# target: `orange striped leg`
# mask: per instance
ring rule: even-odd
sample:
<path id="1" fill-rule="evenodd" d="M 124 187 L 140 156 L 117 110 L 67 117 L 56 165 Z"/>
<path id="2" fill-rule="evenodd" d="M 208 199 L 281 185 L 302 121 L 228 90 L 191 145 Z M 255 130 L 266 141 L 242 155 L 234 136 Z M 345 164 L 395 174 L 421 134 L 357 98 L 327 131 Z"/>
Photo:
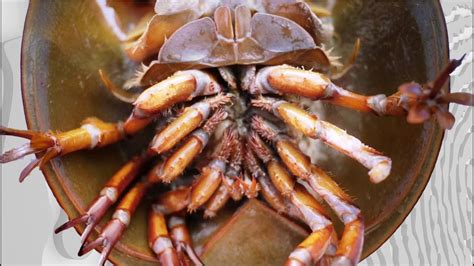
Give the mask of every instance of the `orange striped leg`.
<path id="1" fill-rule="evenodd" d="M 267 163 L 267 167 L 272 181 L 279 184 L 277 187 L 281 193 L 285 195 L 296 208 L 299 213 L 298 217 L 306 223 L 312 228 L 313 232 L 304 242 L 300 244 L 299 248 L 307 252 L 300 251 L 295 253 L 293 258 L 291 255 L 287 265 L 312 265 L 321 259 L 322 255 L 333 255 L 337 246 L 337 237 L 331 223 L 325 215 L 322 206 L 299 184 L 295 184 L 294 180 L 283 165 L 278 160 L 273 160 Z M 304 254 L 311 254 L 311 262 L 308 256 L 304 256 Z"/>
<path id="2" fill-rule="evenodd" d="M 285 95 L 294 95 L 301 96 L 315 100 L 323 99 L 337 105 L 364 112 L 371 112 L 389 115 L 402 115 L 407 112 L 398 103 L 400 99 L 399 95 L 395 94 L 387 98 L 385 95 L 367 96 L 354 93 L 338 87 L 332 83 L 328 76 L 320 73 L 307 70 L 300 69 L 286 65 L 274 66 L 263 68 L 257 74 L 253 84 L 251 92 L 254 94 L 265 94 L 267 93 Z"/>
<path id="3" fill-rule="evenodd" d="M 228 114 L 222 109 L 218 109 L 206 122 L 202 128 L 195 131 L 188 138 L 183 145 L 182 145 L 175 151 L 166 160 L 159 164 L 154 168 L 149 176 L 149 182 L 157 182 L 159 181 L 167 183 L 171 182 L 181 175 L 186 168 L 203 149 L 206 146 L 210 136 L 214 131 L 219 123 L 226 119 Z"/>
<path id="4" fill-rule="evenodd" d="M 342 238 L 340 241 L 333 263 L 342 264 L 349 264 L 354 265 L 358 263 L 360 258 L 363 246 L 365 226 L 359 209 L 353 203 L 349 196 L 322 170 L 314 166 L 312 170 L 313 174 L 309 179 L 308 182 L 312 189 L 321 196 L 336 213 L 343 222 L 345 226 Z"/>
<path id="5" fill-rule="evenodd" d="M 291 204 L 297 209 L 299 213 L 298 218 L 302 219 L 305 223 L 309 225 L 313 232 L 298 246 L 296 250 L 291 253 L 285 265 L 312 265 L 321 259 L 331 245 L 331 243 L 334 232 L 332 224 L 325 214 L 323 207 L 307 192 L 305 188 L 295 182 L 282 164 L 274 157 L 273 153 L 259 137 L 259 136 L 252 132 L 249 139 L 249 146 L 254 150 L 257 155 L 266 165 L 271 179 L 280 193 L 290 200 Z M 259 172 L 257 168 L 253 172 Z"/>
<path id="6" fill-rule="evenodd" d="M 321 140 L 328 145 L 337 150 L 356 160 L 370 170 L 369 172 L 370 180 L 375 183 L 381 182 L 390 174 L 391 166 L 391 159 L 382 155 L 382 153 L 364 144 L 356 138 L 348 134 L 343 130 L 327 122 L 319 120 L 315 115 L 309 113 L 303 109 L 296 105 L 282 100 L 261 97 L 260 99 L 254 101 L 255 105 L 268 110 L 272 110 L 274 114 L 281 118 L 286 124 L 290 125 L 300 131 L 308 137 Z M 265 127 L 265 121 L 257 118 L 255 120 L 255 126 Z"/>
<path id="7" fill-rule="evenodd" d="M 149 183 L 137 183 L 124 197 L 120 202 L 115 211 L 111 219 L 103 229 L 98 238 L 91 242 L 83 244 L 80 249 L 78 255 L 81 256 L 98 247 L 103 245 L 103 248 L 99 265 L 104 265 L 105 262 L 113 247 L 119 240 L 129 224 L 133 213 L 134 213 L 149 185 Z"/>
<path id="8" fill-rule="evenodd" d="M 270 125 L 263 126 L 257 126 L 253 128 L 263 137 L 275 142 L 278 154 L 290 172 L 304 182 L 308 182 L 312 189 L 321 196 L 336 213 L 345 224 L 345 228 L 343 236 L 336 253 L 336 257 L 335 261 L 347 262 L 351 264 L 355 264 L 359 261 L 362 249 L 364 236 L 364 223 L 359 210 L 352 202 L 349 196 L 322 170 L 312 165 L 309 158 L 305 155 L 292 143 L 288 139 L 274 131 Z M 279 172 L 278 177 L 273 179 L 285 180 L 289 177 L 283 177 L 285 172 Z M 289 185 L 284 186 L 278 185 L 276 187 L 289 187 Z M 282 169 L 280 167 L 274 169 Z"/>
<path id="9" fill-rule="evenodd" d="M 35 167 L 44 165 L 54 158 L 62 155 L 81 150 L 97 148 L 118 142 L 128 135 L 134 134 L 150 123 L 154 117 L 170 107 L 178 103 L 190 100 L 197 96 L 210 95 L 218 93 L 222 91 L 222 87 L 215 81 L 213 77 L 205 72 L 197 70 L 190 70 L 178 72 L 168 79 L 158 83 L 145 90 L 137 99 L 134 103 L 134 110 L 126 122 L 117 124 L 104 122 L 96 118 L 89 118 L 85 120 L 80 128 L 61 133 L 42 133 L 26 130 L 18 130 L 2 127 L 0 127 L 0 135 L 10 135 L 30 139 L 30 143 L 24 145 L 18 148 L 11 150 L 0 156 L 0 163 L 6 163 L 23 157 L 29 154 L 44 152 L 43 156 L 33 161 L 27 165 L 20 175 L 20 181 L 23 181 L 26 177 Z"/>
<path id="10" fill-rule="evenodd" d="M 185 219 L 180 216 L 171 216 L 168 220 L 168 226 L 171 232 L 171 236 L 173 243 L 177 250 L 179 255 L 181 253 L 183 256 L 185 252 L 187 257 L 192 261 L 194 265 L 199 266 L 204 265 L 196 253 L 193 247 L 192 239 L 185 223 Z"/>
<path id="11" fill-rule="evenodd" d="M 340 106 L 364 112 L 371 112 L 380 115 L 403 116 L 407 115 L 407 122 L 412 123 L 423 123 L 432 116 L 436 117 L 441 126 L 448 129 L 453 126 L 454 118 L 446 108 L 446 103 L 453 103 L 474 106 L 474 95 L 469 93 L 443 93 L 442 88 L 447 81 L 450 75 L 462 62 L 464 56 L 459 60 L 452 60 L 438 76 L 434 81 L 424 84 L 409 82 L 400 85 L 397 92 L 389 96 L 383 95 L 366 96 L 351 92 L 337 86 L 324 74 L 295 68 L 287 65 L 267 67 L 259 70 L 251 86 L 251 94 L 263 94 L 267 93 L 285 95 L 291 94 L 306 97 L 315 100 L 321 99 Z"/>
<path id="12" fill-rule="evenodd" d="M 204 214 L 204 218 L 214 218 L 219 210 L 221 210 L 229 200 L 231 197 L 231 195 L 229 191 L 229 187 L 223 182 L 222 182 L 217 190 L 207 202 L 205 206 Z"/>
<path id="13" fill-rule="evenodd" d="M 177 144 L 185 137 L 200 126 L 203 121 L 207 120 L 212 110 L 215 110 L 230 102 L 231 98 L 229 95 L 217 95 L 217 96 L 206 99 L 184 109 L 184 111 L 172 122 L 157 134 L 150 145 L 150 149 L 157 154 L 162 154 L 172 148 Z"/>
<path id="14" fill-rule="evenodd" d="M 221 143 L 221 144 L 215 157 L 207 166 L 203 168 L 202 172 L 197 181 L 193 186 L 191 194 L 191 202 L 188 207 L 188 212 L 193 212 L 209 200 L 219 187 L 226 169 L 226 162 L 229 157 L 232 150 L 232 146 L 237 134 L 235 127 L 231 126 L 225 130 Z"/>
<path id="15" fill-rule="evenodd" d="M 101 191 L 100 196 L 95 199 L 84 214 L 63 224 L 55 230 L 55 234 L 84 222 L 86 227 L 81 237 L 81 243 L 84 243 L 88 238 L 93 229 L 100 221 L 110 207 L 112 205 L 116 202 L 118 198 L 128 186 L 137 176 L 141 168 L 148 158 L 145 155 L 135 157 L 127 163 L 109 180 Z"/>
<path id="16" fill-rule="evenodd" d="M 331 222 L 324 213 L 324 209 L 299 183 L 295 188 L 290 197 L 291 202 L 293 203 L 300 212 L 305 222 L 310 226 L 312 233 L 301 243 L 298 246 L 290 255 L 285 265 L 290 265 L 294 266 L 299 265 L 310 266 L 320 260 L 325 253 L 331 242 L 331 238 L 334 230 Z"/>
<path id="17" fill-rule="evenodd" d="M 80 128 L 60 133 L 41 133 L 28 130 L 17 130 L 8 128 L 0 127 L 0 135 L 10 135 L 29 139 L 30 143 L 25 144 L 22 146 L 6 152 L 0 156 L 0 163 L 5 163 L 19 159 L 29 154 L 44 152 L 44 154 L 33 161 L 24 168 L 20 175 L 20 183 L 26 178 L 35 167 L 39 166 L 41 167 L 48 163 L 53 158 L 80 150 L 93 149 L 109 145 L 123 139 L 127 132 L 124 131 L 124 124 L 119 124 L 107 123 L 95 118 L 88 118 L 82 124 Z"/>
<path id="18" fill-rule="evenodd" d="M 165 219 L 164 214 L 158 211 L 154 208 L 152 208 L 149 213 L 148 224 L 148 239 L 150 247 L 156 255 L 159 260 L 161 265 L 166 266 L 179 266 L 181 265 L 179 256 L 177 251 L 173 246 L 167 227 Z"/>

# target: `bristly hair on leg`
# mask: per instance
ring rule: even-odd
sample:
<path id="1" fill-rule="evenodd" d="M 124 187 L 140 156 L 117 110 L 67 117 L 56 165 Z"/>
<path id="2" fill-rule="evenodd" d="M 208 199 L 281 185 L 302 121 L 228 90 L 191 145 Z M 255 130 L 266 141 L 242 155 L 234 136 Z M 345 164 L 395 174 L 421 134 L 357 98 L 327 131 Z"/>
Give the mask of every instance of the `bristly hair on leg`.
<path id="1" fill-rule="evenodd" d="M 274 103 L 278 101 L 278 100 L 274 98 L 268 97 L 259 96 L 257 99 L 252 99 L 251 101 L 251 105 L 260 109 L 267 110 L 265 111 L 272 112 L 273 106 Z"/>
<path id="2" fill-rule="evenodd" d="M 250 137 L 248 137 L 248 143 L 250 147 L 257 156 L 265 163 L 271 161 L 274 157 L 273 153 L 269 147 L 265 144 L 258 134 L 253 129 L 250 134 Z"/>
<path id="3" fill-rule="evenodd" d="M 213 109 L 218 108 L 229 103 L 232 104 L 232 101 L 233 95 L 229 94 L 226 94 L 220 93 L 215 96 L 207 98 L 204 101 L 208 103 L 211 107 Z"/>
<path id="4" fill-rule="evenodd" d="M 30 143 L 25 144 L 17 148 L 8 151 L 1 155 L 0 156 L 0 162 L 1 164 L 20 159 L 28 155 L 41 152 L 45 152 L 45 154 L 29 163 L 22 171 L 18 180 L 21 182 L 30 174 L 33 169 L 39 166 L 42 167 L 52 159 L 61 153 L 61 149 L 56 146 L 56 141 L 54 137 L 48 133 L 40 133 L 29 130 L 22 130 L 12 129 L 4 127 L 0 127 L 0 135 L 7 135 L 30 139 Z"/>
<path id="5" fill-rule="evenodd" d="M 455 103 L 463 105 L 474 106 L 474 95 L 470 93 L 465 93 L 461 92 L 455 93 L 448 93 L 444 94 L 441 90 L 444 85 L 448 80 L 450 74 L 460 65 L 465 56 L 465 55 L 459 60 L 452 60 L 448 66 L 439 74 L 435 80 L 426 84 L 421 84 L 414 82 L 405 83 L 399 86 L 400 99 L 401 103 L 408 112 L 407 121 L 414 124 L 426 122 L 432 116 L 436 117 L 439 124 L 443 129 L 450 129 L 454 126 L 455 120 L 454 115 L 449 112 L 447 103 Z"/>
<path id="6" fill-rule="evenodd" d="M 244 166 L 251 175 L 253 178 L 257 178 L 261 176 L 266 175 L 265 174 L 261 168 L 251 148 L 249 148 L 249 144 L 247 140 L 246 143 L 246 147 L 244 153 Z"/>
<path id="7" fill-rule="evenodd" d="M 228 162 L 232 151 L 233 151 L 233 147 L 237 137 L 237 132 L 235 124 L 232 124 L 225 129 L 224 134 L 221 140 L 221 144 L 217 153 L 216 157 L 221 160 Z"/>
<path id="8" fill-rule="evenodd" d="M 272 124 L 266 121 L 261 117 L 257 115 L 252 116 L 251 126 L 253 130 L 254 130 L 261 136 L 268 141 L 272 141 L 276 139 L 277 138 L 279 134 L 279 130 Z"/>
<path id="9" fill-rule="evenodd" d="M 228 112 L 225 111 L 224 108 L 219 108 L 219 109 L 215 111 L 215 112 L 206 122 L 202 128 L 205 132 L 209 134 L 213 132 L 218 125 L 219 124 L 228 117 Z"/>

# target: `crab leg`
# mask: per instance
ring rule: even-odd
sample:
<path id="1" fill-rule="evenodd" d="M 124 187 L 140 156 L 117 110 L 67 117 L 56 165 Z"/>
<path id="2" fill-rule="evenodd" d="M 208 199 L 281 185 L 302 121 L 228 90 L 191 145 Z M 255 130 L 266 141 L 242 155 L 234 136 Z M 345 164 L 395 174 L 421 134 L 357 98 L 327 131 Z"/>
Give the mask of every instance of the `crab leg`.
<path id="1" fill-rule="evenodd" d="M 299 217 L 309 225 L 313 232 L 310 236 L 305 239 L 290 255 L 285 265 L 311 265 L 316 262 L 324 255 L 331 242 L 331 238 L 334 230 L 331 222 L 326 216 L 323 209 L 315 199 L 300 185 L 295 185 L 295 182 L 280 163 L 273 158 L 270 151 L 263 146 L 256 146 L 263 143 L 256 144 L 257 139 L 253 134 L 250 144 L 254 150 L 259 151 L 258 156 L 267 164 L 267 168 L 272 180 L 277 180 L 281 184 L 283 179 L 287 184 L 279 187 L 281 193 L 287 197 L 300 213 Z M 270 163 L 276 164 L 279 168 L 279 171 L 270 171 Z M 292 187 L 290 191 L 287 190 L 288 187 Z"/>
<path id="2" fill-rule="evenodd" d="M 155 213 L 166 215 L 178 213 L 182 212 L 191 202 L 191 194 L 192 186 L 187 186 L 185 187 L 181 187 L 167 192 L 160 196 L 157 202 L 152 207 Z M 182 262 L 183 260 L 182 252 L 186 252 L 189 258 L 197 265 L 203 265 L 196 254 L 192 246 L 192 241 L 184 222 L 183 218 L 176 216 L 172 216 L 168 222 L 171 233 L 171 237 L 175 246 L 178 250 L 178 256 Z M 188 258 L 184 258 L 185 261 Z"/>
<path id="3" fill-rule="evenodd" d="M 370 180 L 375 183 L 381 182 L 390 174 L 391 166 L 391 159 L 383 155 L 378 151 L 364 144 L 356 138 L 348 134 L 343 130 L 328 122 L 319 120 L 316 116 L 307 112 L 298 106 L 282 100 L 276 100 L 272 98 L 267 98 L 261 97 L 253 102 L 254 105 L 267 110 L 272 110 L 274 114 L 281 118 L 287 124 L 292 126 L 310 138 L 319 139 L 328 145 L 337 150 L 356 160 L 370 170 L 369 172 Z M 257 126 L 265 127 L 265 122 L 256 117 L 253 122 Z M 281 139 L 277 144 L 278 149 L 282 148 L 279 146 L 287 146 L 287 141 Z"/>
<path id="4" fill-rule="evenodd" d="M 227 187 L 231 197 L 234 201 L 238 201 L 242 199 L 244 193 L 243 189 L 242 180 L 241 181 L 242 175 L 243 150 L 243 143 L 241 139 L 240 135 L 237 135 L 234 141 L 234 145 L 233 145 L 231 154 L 226 173 L 223 179 L 223 182 Z"/>
<path id="5" fill-rule="evenodd" d="M 290 255 L 285 265 L 290 266 L 302 265 L 309 266 L 320 260 L 325 253 L 331 243 L 331 238 L 334 231 L 332 224 L 328 217 L 325 214 L 323 208 L 301 185 L 297 184 L 290 198 L 291 201 L 301 213 L 305 222 L 308 224 L 312 231 L 312 233 L 301 243 L 298 246 Z"/>
<path id="6" fill-rule="evenodd" d="M 100 221 L 110 207 L 112 205 L 116 202 L 118 198 L 128 186 L 137 176 L 141 168 L 149 158 L 144 155 L 136 156 L 119 169 L 109 180 L 101 191 L 99 196 L 91 203 L 87 211 L 82 215 L 63 224 L 56 229 L 55 234 L 82 223 L 86 223 L 86 227 L 81 237 L 81 243 L 84 243 L 88 238 L 93 229 Z"/>
<path id="7" fill-rule="evenodd" d="M 80 128 L 61 133 L 42 133 L 26 130 L 18 130 L 0 127 L 0 135 L 10 135 L 30 139 L 30 143 L 24 145 L 18 148 L 11 150 L 0 156 L 0 163 L 5 163 L 16 160 L 33 153 L 45 152 L 43 157 L 36 159 L 23 170 L 20 176 L 20 182 L 37 166 L 43 166 L 52 159 L 56 157 L 80 150 L 98 148 L 111 144 L 123 139 L 125 136 L 134 134 L 142 129 L 152 121 L 153 117 L 158 115 L 163 111 L 180 102 L 188 101 L 197 96 L 201 96 L 215 94 L 222 90 L 219 84 L 215 81 L 213 77 L 205 72 L 197 70 L 189 70 L 175 73 L 173 76 L 157 84 L 152 86 L 143 92 L 134 103 L 135 107 L 132 113 L 125 123 L 107 123 L 95 118 L 89 118 L 85 120 Z"/>
<path id="8" fill-rule="evenodd" d="M 173 215 L 168 220 L 168 227 L 170 228 L 172 241 L 178 252 L 178 254 L 185 255 L 182 253 L 186 253 L 188 257 L 192 260 L 193 264 L 197 266 L 201 266 L 204 265 L 196 253 L 193 247 L 192 239 L 183 217 Z"/>
<path id="9" fill-rule="evenodd" d="M 9 151 L 0 156 L 0 163 L 5 163 L 19 159 L 29 154 L 44 152 L 42 156 L 30 163 L 20 174 L 20 182 L 22 182 L 36 166 L 42 167 L 52 159 L 56 157 L 80 150 L 91 149 L 98 147 L 102 147 L 121 140 L 125 134 L 123 126 L 119 124 L 106 123 L 96 118 L 88 118 L 82 124 L 80 128 L 61 133 L 41 133 L 28 130 L 19 130 L 0 127 L 0 135 L 10 135 L 30 139 L 30 142 L 22 146 Z"/>
<path id="10" fill-rule="evenodd" d="M 269 205 L 275 210 L 279 213 L 284 214 L 291 216 L 294 216 L 290 211 L 288 204 L 282 196 L 281 194 L 272 183 L 267 174 L 258 177 L 258 182 L 261 189 L 260 191 L 262 196 Z"/>
<path id="11" fill-rule="evenodd" d="M 305 155 L 288 140 L 286 140 L 284 145 L 280 145 L 277 149 L 280 157 L 291 173 L 302 180 L 302 182 L 308 182 L 311 188 L 322 197 L 335 212 L 345 225 L 344 234 L 336 252 L 336 256 L 333 261 L 336 262 L 354 265 L 359 261 L 362 250 L 364 233 L 364 222 L 359 210 L 352 202 L 349 196 L 322 170 L 311 164 L 310 159 Z M 255 130 L 261 136 L 278 144 L 279 140 L 286 137 L 279 135 L 270 127 L 261 127 L 253 125 Z M 279 177 L 273 179 L 285 180 L 289 178 L 282 178 L 285 172 L 280 172 Z M 298 160 L 297 164 L 294 163 Z"/>
<path id="12" fill-rule="evenodd" d="M 160 132 L 154 138 L 150 146 L 151 150 L 159 154 L 161 154 L 169 150 L 182 140 L 186 136 L 197 128 L 203 121 L 207 120 L 210 114 L 211 110 L 215 110 L 220 107 L 230 102 L 231 98 L 229 95 L 218 95 L 214 97 L 208 98 L 191 106 L 184 109 L 183 113 Z"/>
<path id="13" fill-rule="evenodd" d="M 173 246 L 167 227 L 165 219 L 164 214 L 154 208 L 151 208 L 149 213 L 148 224 L 148 239 L 150 247 L 156 255 L 159 260 L 161 265 L 168 266 L 180 266 L 180 261 L 178 253 Z"/>
<path id="14" fill-rule="evenodd" d="M 393 116 L 408 115 L 407 120 L 411 123 L 420 123 L 429 118 L 431 114 L 436 114 L 438 120 L 443 127 L 451 127 L 453 121 L 452 116 L 448 119 L 447 110 L 438 111 L 444 103 L 451 102 L 466 105 L 474 105 L 474 95 L 468 93 L 454 94 L 456 99 L 452 99 L 451 94 L 442 94 L 440 90 L 449 77 L 449 75 L 461 62 L 463 58 L 459 60 L 453 60 L 441 73 L 434 82 L 423 85 L 416 83 L 407 83 L 403 84 L 399 87 L 399 91 L 388 97 L 382 94 L 371 96 L 367 96 L 354 93 L 337 86 L 326 76 L 320 73 L 299 69 L 286 65 L 267 67 L 260 70 L 257 74 L 251 87 L 251 93 L 256 94 L 263 94 L 268 93 L 284 95 L 291 94 L 306 97 L 314 100 L 322 99 L 337 105 L 364 112 L 372 112 L 381 115 L 391 115 Z M 426 109 L 421 111 L 420 104 Z M 443 120 L 449 120 L 449 123 L 445 122 Z M 444 119 L 440 114 L 444 114 Z"/>
<path id="15" fill-rule="evenodd" d="M 167 192 L 163 194 L 158 198 L 157 202 L 153 204 L 153 208 L 162 213 L 166 215 L 179 212 L 185 209 L 189 204 L 191 199 L 190 194 L 191 196 L 191 189 L 190 185 L 185 187 L 180 187 L 176 189 Z"/>
<path id="16" fill-rule="evenodd" d="M 120 202 L 115 211 L 111 219 L 104 228 L 98 238 L 92 242 L 83 244 L 80 249 L 78 255 L 81 256 L 98 247 L 103 245 L 103 248 L 99 265 L 104 265 L 105 262 L 113 247 L 118 241 L 128 226 L 130 222 L 132 214 L 134 213 L 150 184 L 151 183 L 141 182 L 135 185 L 124 197 Z"/>
<path id="17" fill-rule="evenodd" d="M 260 190 L 261 189 L 259 184 L 256 178 L 249 173 L 249 171 L 245 170 L 247 171 L 243 171 L 243 179 L 239 180 L 242 191 L 245 195 L 249 199 L 257 197 Z"/>
<path id="18" fill-rule="evenodd" d="M 258 180 L 259 186 L 261 189 L 262 195 L 266 202 L 274 209 L 279 213 L 287 213 L 288 211 L 287 207 L 284 200 L 276 189 L 271 182 L 268 176 L 262 169 L 257 161 L 254 154 L 251 149 L 245 149 L 244 159 L 245 165 L 254 178 L 254 179 Z"/>
<path id="19" fill-rule="evenodd" d="M 216 128 L 219 123 L 226 119 L 228 114 L 223 109 L 219 109 L 208 120 L 201 129 L 194 131 L 185 143 L 181 146 L 168 158 L 162 163 L 158 165 L 152 170 L 152 174 L 150 177 L 150 182 L 156 182 L 159 180 L 168 184 L 181 175 L 186 168 L 203 149 L 207 144 L 209 138 Z"/>
<path id="20" fill-rule="evenodd" d="M 305 241 L 301 243 L 298 247 L 290 256 L 286 265 L 311 265 L 320 260 L 323 255 L 331 252 L 335 232 L 331 222 L 327 217 L 322 206 L 300 185 L 295 183 L 294 178 L 288 173 L 286 169 L 274 156 L 272 152 L 261 140 L 258 135 L 252 132 L 249 143 L 251 147 L 262 161 L 266 164 L 268 172 L 273 183 L 278 184 L 277 188 L 282 195 L 289 199 L 291 203 L 298 211 L 298 217 L 308 224 L 313 232 Z"/>
<path id="21" fill-rule="evenodd" d="M 229 191 L 229 187 L 223 182 L 222 182 L 217 190 L 207 202 L 205 206 L 204 214 L 204 218 L 211 218 L 215 217 L 218 211 L 222 209 L 229 200 L 231 198 L 231 194 Z"/>
<path id="22" fill-rule="evenodd" d="M 191 202 L 188 207 L 188 212 L 193 212 L 209 200 L 219 187 L 226 169 L 227 160 L 229 157 L 232 150 L 232 146 L 236 137 L 236 133 L 235 129 L 232 125 L 225 130 L 221 143 L 222 143 L 214 159 L 203 169 L 202 173 L 195 184 L 193 186 L 191 194 Z"/>
<path id="23" fill-rule="evenodd" d="M 362 250 L 364 238 L 365 225 L 359 209 L 354 204 L 348 195 L 321 169 L 313 166 L 312 170 L 313 174 L 309 179 L 309 184 L 313 190 L 321 196 L 336 213 L 341 220 L 345 224 L 344 231 L 334 258 L 332 262 L 336 264 L 349 264 L 354 265 L 359 262 Z"/>

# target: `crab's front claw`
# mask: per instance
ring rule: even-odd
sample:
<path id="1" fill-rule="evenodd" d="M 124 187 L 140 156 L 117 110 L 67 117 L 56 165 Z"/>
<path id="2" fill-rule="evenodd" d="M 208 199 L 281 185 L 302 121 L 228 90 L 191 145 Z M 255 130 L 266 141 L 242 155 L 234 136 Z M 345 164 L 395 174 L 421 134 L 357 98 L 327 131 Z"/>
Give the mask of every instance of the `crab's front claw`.
<path id="1" fill-rule="evenodd" d="M 139 182 L 127 192 L 118 205 L 111 219 L 104 228 L 96 240 L 83 244 L 79 250 L 78 255 L 81 256 L 98 247 L 102 246 L 103 248 L 99 265 L 104 265 L 104 264 L 112 250 L 114 246 L 119 240 L 130 223 L 131 218 L 138 206 L 146 191 L 152 183 Z"/>
<path id="2" fill-rule="evenodd" d="M 416 83 L 407 83 L 403 84 L 399 87 L 400 101 L 400 105 L 408 111 L 407 121 L 414 124 L 418 123 L 422 123 L 428 120 L 431 116 L 435 116 L 441 127 L 445 129 L 450 129 L 454 126 L 455 118 L 448 110 L 448 104 L 453 103 L 470 106 L 474 106 L 474 95 L 470 93 L 443 93 L 441 89 L 448 79 L 450 74 L 460 65 L 464 57 L 464 56 L 459 60 L 452 60 L 451 62 L 434 81 L 423 85 Z"/>

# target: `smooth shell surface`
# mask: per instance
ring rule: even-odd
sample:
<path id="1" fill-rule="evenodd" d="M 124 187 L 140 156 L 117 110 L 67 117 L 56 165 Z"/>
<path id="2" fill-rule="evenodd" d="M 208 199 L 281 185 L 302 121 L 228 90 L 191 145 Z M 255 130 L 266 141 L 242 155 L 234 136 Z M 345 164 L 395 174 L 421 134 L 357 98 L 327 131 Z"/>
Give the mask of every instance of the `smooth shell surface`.
<path id="1" fill-rule="evenodd" d="M 89 116 L 96 116 L 107 121 L 124 120 L 131 108 L 110 96 L 100 83 L 98 68 L 106 70 L 115 82 L 120 83 L 130 77 L 137 66 L 125 58 L 120 42 L 111 30 L 95 1 L 46 1 L 31 1 L 25 26 L 22 55 L 22 85 L 24 105 L 29 128 L 37 130 L 68 130 L 79 126 L 81 120 Z M 370 183 L 365 169 L 352 160 L 317 143 L 306 147 L 305 152 L 312 155 L 323 168 L 329 171 L 361 208 L 367 224 L 364 258 L 375 250 L 392 234 L 414 206 L 430 177 L 442 140 L 442 131 L 432 122 L 420 126 L 408 125 L 403 118 L 383 118 L 323 104 L 316 109 L 323 118 L 343 128 L 393 159 L 393 172 L 384 183 L 376 185 Z M 343 82 L 351 89 L 364 94 L 393 93 L 401 83 L 414 80 L 420 82 L 432 79 L 447 62 L 447 35 L 439 1 L 368 1 L 338 1 L 333 14 L 337 42 L 335 52 L 347 57 L 356 38 L 361 38 L 362 48 L 355 67 Z M 302 238 L 301 229 L 258 204 L 254 203 L 242 210 L 224 227 L 237 205 L 233 204 L 214 220 L 204 222 L 199 216 L 191 216 L 193 235 L 199 248 L 213 235 L 217 235 L 203 257 L 205 261 L 231 265 L 231 256 L 218 256 L 237 252 L 242 245 L 246 245 L 245 252 L 239 253 L 241 262 L 267 261 L 273 257 L 273 262 L 282 261 Z M 113 146 L 98 150 L 79 152 L 53 161 L 52 165 L 43 169 L 47 181 L 55 196 L 70 218 L 78 216 L 98 194 L 105 182 L 127 158 L 146 146 L 151 137 L 151 129 L 137 136 Z M 156 261 L 147 245 L 146 230 L 146 207 L 152 195 L 148 195 L 133 219 L 129 228 L 110 257 L 117 264 L 147 265 Z M 252 223 L 252 230 L 248 230 L 250 218 L 260 217 L 252 211 L 267 213 L 266 217 Z M 242 240 L 253 239 L 242 244 L 231 235 L 240 235 Z M 259 238 L 258 232 L 264 232 L 265 237 Z"/>

